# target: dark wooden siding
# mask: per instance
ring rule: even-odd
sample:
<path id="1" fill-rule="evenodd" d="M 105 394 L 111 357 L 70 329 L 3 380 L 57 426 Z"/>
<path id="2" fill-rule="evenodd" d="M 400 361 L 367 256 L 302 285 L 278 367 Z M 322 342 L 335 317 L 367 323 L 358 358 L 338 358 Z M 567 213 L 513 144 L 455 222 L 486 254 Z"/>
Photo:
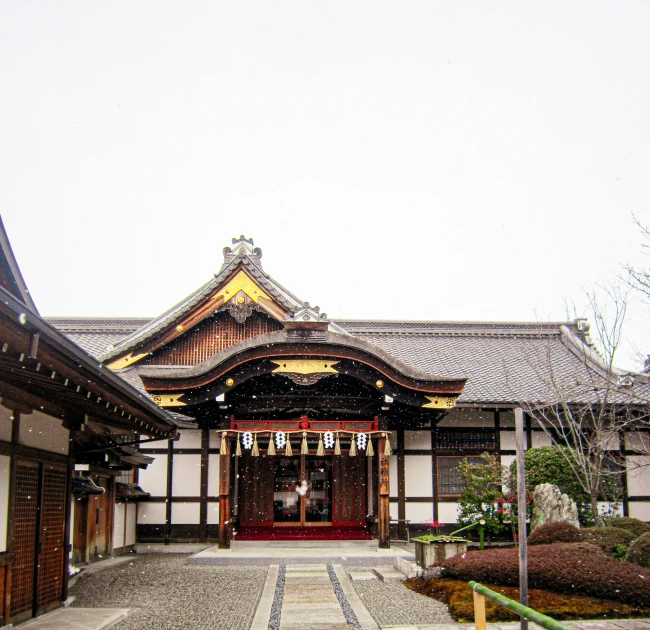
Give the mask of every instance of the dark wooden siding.
<path id="1" fill-rule="evenodd" d="M 334 524 L 349 525 L 366 525 L 366 458 L 362 456 L 351 457 L 347 456 L 333 456 L 333 518 Z"/>
<path id="2" fill-rule="evenodd" d="M 196 365 L 210 358 L 219 352 L 239 342 L 252 337 L 281 330 L 282 326 L 279 322 L 260 312 L 255 312 L 242 324 L 238 323 L 228 312 L 221 312 L 209 318 L 167 345 L 157 350 L 149 357 L 143 360 L 143 364 L 156 365 Z"/>

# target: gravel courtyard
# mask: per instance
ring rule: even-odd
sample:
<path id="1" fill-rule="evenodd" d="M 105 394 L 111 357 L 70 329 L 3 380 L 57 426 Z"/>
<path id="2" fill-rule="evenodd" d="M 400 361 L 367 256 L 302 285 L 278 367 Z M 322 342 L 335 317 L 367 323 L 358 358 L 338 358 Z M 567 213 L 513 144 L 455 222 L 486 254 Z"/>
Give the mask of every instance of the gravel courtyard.
<path id="1" fill-rule="evenodd" d="M 406 625 L 455 624 L 448 611 L 447 606 L 442 603 L 408 589 L 399 580 L 388 580 L 384 582 L 377 580 L 352 581 L 353 586 L 362 601 L 379 626 Z M 371 571 L 371 567 L 346 567 L 346 572 L 358 572 Z"/>
<path id="2" fill-rule="evenodd" d="M 205 567 L 186 564 L 187 554 L 148 554 L 133 557 L 130 561 L 81 578 L 70 590 L 70 595 L 75 596 L 74 607 L 113 607 L 133 609 L 126 620 L 118 625 L 119 630 L 164 630 L 221 629 L 248 630 L 263 588 L 268 567 Z"/>

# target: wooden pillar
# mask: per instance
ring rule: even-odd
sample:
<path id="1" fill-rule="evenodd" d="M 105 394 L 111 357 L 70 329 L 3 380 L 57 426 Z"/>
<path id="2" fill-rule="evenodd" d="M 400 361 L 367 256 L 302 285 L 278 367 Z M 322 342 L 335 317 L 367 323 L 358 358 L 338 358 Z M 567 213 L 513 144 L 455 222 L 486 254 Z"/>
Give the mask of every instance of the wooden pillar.
<path id="1" fill-rule="evenodd" d="M 398 538 L 405 541 L 407 538 L 405 518 L 406 520 L 406 508 L 405 501 L 406 497 L 405 482 L 405 437 L 403 429 L 397 429 L 397 470 L 398 492 Z"/>
<path id="2" fill-rule="evenodd" d="M 385 448 L 386 438 L 381 438 L 378 445 L 379 465 L 378 502 L 378 519 L 379 541 L 379 548 L 390 548 L 390 523 L 389 500 L 389 463 L 388 456 L 385 455 Z"/>
<path id="3" fill-rule="evenodd" d="M 164 545 L 170 545 L 172 522 L 172 499 L 173 495 L 172 491 L 173 481 L 173 440 L 168 440 L 168 447 L 167 470 L 166 502 L 165 531 Z"/>
<path id="4" fill-rule="evenodd" d="M 524 606 L 528 606 L 528 565 L 526 519 L 526 489 L 525 466 L 526 436 L 524 426 L 524 410 L 516 407 L 515 412 L 516 438 L 517 466 L 518 521 L 519 568 L 520 603 Z M 522 616 L 520 626 L 521 630 L 528 630 L 528 621 Z M 528 418 L 528 428 L 530 428 L 530 418 Z M 530 438 L 530 430 L 527 434 Z"/>
<path id="5" fill-rule="evenodd" d="M 228 444 L 225 452 L 220 452 L 219 459 L 219 463 L 220 467 L 219 472 L 219 549 L 230 549 L 230 533 L 231 529 L 230 522 L 230 444 Z M 231 440 L 226 440 L 227 444 Z"/>

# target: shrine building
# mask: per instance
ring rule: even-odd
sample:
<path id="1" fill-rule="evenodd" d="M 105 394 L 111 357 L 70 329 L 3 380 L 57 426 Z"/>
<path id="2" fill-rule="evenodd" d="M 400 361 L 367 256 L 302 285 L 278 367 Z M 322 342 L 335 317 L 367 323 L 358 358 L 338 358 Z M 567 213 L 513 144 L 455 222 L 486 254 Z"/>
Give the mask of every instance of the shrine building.
<path id="1" fill-rule="evenodd" d="M 549 393 L 535 365 L 528 361 L 532 348 L 550 357 L 550 368 L 565 376 L 599 360 L 590 343 L 586 321 L 531 323 L 383 321 L 334 319 L 292 294 L 263 269 L 261 249 L 242 236 L 225 249 L 220 270 L 203 286 L 154 319 L 50 318 L 48 322 L 172 416 L 178 426 L 176 440 L 162 435 L 139 444 L 140 453 L 152 459 L 147 467 L 135 468 L 127 482 L 138 484 L 147 500 L 137 502 L 137 542 L 217 541 L 224 548 L 233 540 L 344 539 L 377 538 L 379 546 L 389 546 L 391 535 L 403 537 L 429 521 L 455 524 L 462 482 L 458 463 L 486 452 L 497 454 L 507 466 L 515 457 L 515 410 L 523 400 L 541 400 Z M 650 475 L 643 471 L 624 480 L 623 513 L 650 521 Z M 528 447 L 548 446 L 552 438 L 528 416 L 525 429 Z M 622 434 L 611 441 L 611 448 L 623 457 L 642 457 Z M 648 376 L 638 373 L 624 386 L 648 389 Z M 89 454 L 89 467 L 102 466 L 100 450 L 95 462 Z"/>

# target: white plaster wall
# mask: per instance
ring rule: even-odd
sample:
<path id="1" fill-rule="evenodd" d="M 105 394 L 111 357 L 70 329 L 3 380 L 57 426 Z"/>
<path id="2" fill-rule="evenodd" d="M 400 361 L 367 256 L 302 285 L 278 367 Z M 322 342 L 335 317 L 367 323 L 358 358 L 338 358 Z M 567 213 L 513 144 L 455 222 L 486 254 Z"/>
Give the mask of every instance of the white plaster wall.
<path id="1" fill-rule="evenodd" d="M 172 496 L 178 496 L 189 497 L 200 496 L 201 459 L 201 455 L 181 455 L 175 454 L 173 460 L 172 483 Z"/>
<path id="2" fill-rule="evenodd" d="M 172 503 L 172 524 L 199 524 L 200 518 L 200 503 Z"/>
<path id="3" fill-rule="evenodd" d="M 437 514 L 438 514 L 437 518 L 438 522 L 443 523 L 447 523 L 449 524 L 458 522 L 458 503 L 455 502 L 451 503 L 445 503 L 439 502 L 437 506 L 438 509 Z"/>
<path id="4" fill-rule="evenodd" d="M 515 428 L 515 416 L 513 411 L 508 411 L 506 412 L 500 412 L 500 426 L 506 428 Z"/>
<path id="5" fill-rule="evenodd" d="M 396 502 L 390 502 L 389 505 L 389 513 L 390 519 L 397 519 L 398 517 L 398 503 Z"/>
<path id="6" fill-rule="evenodd" d="M 208 496 L 213 497 L 219 496 L 219 473 L 220 455 L 214 454 L 210 454 L 208 457 Z"/>
<path id="7" fill-rule="evenodd" d="M 125 503 L 116 503 L 114 513 L 113 543 L 113 549 L 124 547 L 125 533 L 124 521 L 125 511 Z"/>
<path id="8" fill-rule="evenodd" d="M 646 452 L 650 451 L 650 433 L 644 432 L 636 432 L 634 433 L 629 433 L 625 435 L 625 449 L 640 452 Z"/>
<path id="9" fill-rule="evenodd" d="M 153 524 L 164 524 L 166 520 L 166 503 L 140 502 L 139 501 L 137 511 L 137 523 L 146 525 Z"/>
<path id="10" fill-rule="evenodd" d="M 431 431 L 408 431 L 408 430 L 404 432 L 404 441 L 406 450 L 431 450 Z"/>
<path id="11" fill-rule="evenodd" d="M 516 455 L 502 455 L 501 458 L 501 466 L 504 467 L 504 466 L 509 468 L 512 462 L 516 459 Z"/>
<path id="12" fill-rule="evenodd" d="M 428 455 L 407 455 L 405 458 L 405 489 L 407 497 L 429 497 L 433 496 L 432 474 L 432 458 Z"/>
<path id="13" fill-rule="evenodd" d="M 650 502 L 636 502 L 630 501 L 628 505 L 629 507 L 630 517 L 639 519 L 646 522 L 650 522 Z"/>
<path id="14" fill-rule="evenodd" d="M 27 446 L 61 454 L 68 454 L 69 448 L 69 431 L 63 427 L 61 420 L 36 411 L 29 414 L 21 414 L 19 437 L 20 444 Z"/>
<path id="15" fill-rule="evenodd" d="M 183 429 L 185 430 L 179 430 L 180 439 L 176 442 L 174 442 L 174 449 L 201 449 L 201 436 L 202 432 L 198 430 Z"/>
<path id="16" fill-rule="evenodd" d="M 221 437 L 221 433 L 216 431 L 209 431 L 209 449 L 220 449 Z"/>
<path id="17" fill-rule="evenodd" d="M 635 496 L 646 496 L 650 495 L 650 456 L 627 456 L 628 476 L 628 493 L 630 497 Z"/>
<path id="18" fill-rule="evenodd" d="M 11 438 L 13 416 L 13 412 L 4 407 L 0 405 L 0 440 L 10 442 Z"/>
<path id="19" fill-rule="evenodd" d="M 516 433 L 512 431 L 500 431 L 500 450 L 516 450 Z"/>
<path id="20" fill-rule="evenodd" d="M 428 520 L 432 519 L 433 513 L 433 503 L 407 503 L 405 505 L 405 518 L 413 523 L 423 523 Z"/>
<path id="21" fill-rule="evenodd" d="M 134 545 L 136 541 L 136 537 L 137 503 L 127 503 L 126 508 L 127 512 L 126 517 L 125 545 Z"/>
<path id="22" fill-rule="evenodd" d="M 8 505 L 9 491 L 10 457 L 2 455 L 0 458 L 0 551 L 4 552 L 7 548 Z"/>
<path id="23" fill-rule="evenodd" d="M 620 446 L 620 439 L 618 433 L 614 431 L 607 431 L 602 433 L 602 445 L 605 450 L 619 450 Z"/>
<path id="24" fill-rule="evenodd" d="M 207 524 L 212 525 L 217 525 L 219 522 L 219 502 L 208 502 L 207 520 Z"/>
<path id="25" fill-rule="evenodd" d="M 396 431 L 390 431 L 392 432 L 387 432 L 390 445 L 394 452 L 397 448 L 397 439 L 396 435 L 397 435 Z"/>
<path id="26" fill-rule="evenodd" d="M 169 440 L 156 440 L 158 441 L 146 442 L 138 445 L 140 449 L 168 449 Z M 150 436 L 142 435 L 141 438 L 143 440 L 148 440 Z"/>
<path id="27" fill-rule="evenodd" d="M 158 454 L 150 465 L 145 469 L 139 470 L 139 484 L 143 490 L 155 497 L 164 497 L 167 493 L 167 455 L 162 455 Z"/>
<path id="28" fill-rule="evenodd" d="M 455 409 L 442 419 L 437 426 L 442 427 L 468 428 L 487 427 L 494 427 L 494 413 L 470 409 Z"/>
<path id="29" fill-rule="evenodd" d="M 396 498 L 398 495 L 397 465 L 397 455 L 389 456 L 389 496 Z"/>
<path id="30" fill-rule="evenodd" d="M 543 431 L 532 431 L 532 447 L 537 448 L 545 446 L 551 446 L 553 443 L 550 437 L 546 432 L 542 430 Z"/>
<path id="31" fill-rule="evenodd" d="M 605 514 L 608 516 L 622 516 L 622 505 L 606 502 L 598 502 L 597 505 L 599 514 Z"/>

